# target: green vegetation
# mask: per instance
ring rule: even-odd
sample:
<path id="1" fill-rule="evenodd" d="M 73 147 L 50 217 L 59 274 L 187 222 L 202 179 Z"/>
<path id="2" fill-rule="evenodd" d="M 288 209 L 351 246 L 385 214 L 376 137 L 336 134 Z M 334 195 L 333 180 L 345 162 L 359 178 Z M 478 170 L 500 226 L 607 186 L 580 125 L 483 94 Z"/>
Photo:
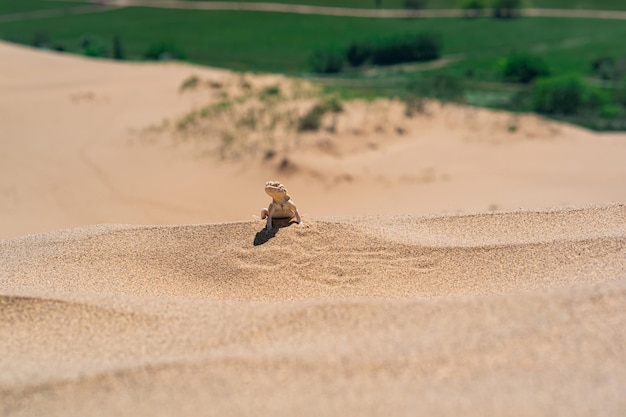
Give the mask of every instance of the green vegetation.
<path id="1" fill-rule="evenodd" d="M 485 10 L 487 6 L 486 2 L 483 0 L 463 0 L 460 5 L 464 12 L 464 16 L 472 18 L 479 17 L 483 15 Z"/>
<path id="2" fill-rule="evenodd" d="M 5 14 L 29 12 L 38 10 L 61 9 L 77 5 L 75 4 L 68 4 L 67 2 L 59 1 L 35 0 L 3 0 L 0 3 L 0 15 Z"/>
<path id="3" fill-rule="evenodd" d="M 626 56 L 618 60 L 611 56 L 602 56 L 592 61 L 592 72 L 599 78 L 606 81 L 617 81 L 624 80 L 626 76 Z"/>
<path id="4" fill-rule="evenodd" d="M 515 53 L 506 57 L 502 64 L 502 76 L 505 82 L 513 82 L 527 84 L 539 77 L 546 77 L 549 73 L 548 67 L 543 59 L 526 53 Z"/>
<path id="5" fill-rule="evenodd" d="M 352 42 L 346 51 L 346 58 L 348 62 L 351 66 L 356 67 L 360 66 L 364 64 L 369 60 L 370 60 L 373 53 L 373 47 L 370 42 L 362 41 L 355 41 L 357 42 Z"/>
<path id="6" fill-rule="evenodd" d="M 417 10 L 426 8 L 427 4 L 429 3 L 428 0 L 403 0 L 403 7 L 407 9 L 410 9 Z"/>
<path id="7" fill-rule="evenodd" d="M 605 100 L 599 90 L 590 88 L 579 77 L 570 75 L 544 79 L 537 82 L 532 91 L 532 106 L 535 111 L 550 115 L 556 115 L 567 116 L 579 114 L 583 112 L 593 112 L 597 111 Z"/>
<path id="8" fill-rule="evenodd" d="M 373 48 L 371 55 L 372 64 L 377 65 L 390 65 L 409 62 L 416 62 L 433 60 L 438 58 L 441 53 L 441 41 L 439 35 L 424 32 L 424 33 L 396 36 L 381 42 Z"/>
<path id="9" fill-rule="evenodd" d="M 80 52 L 80 42 L 85 33 L 91 33 L 110 42 L 116 35 L 123 39 L 126 59 L 140 59 L 152 44 L 165 41 L 184 50 L 188 59 L 197 63 L 239 70 L 265 71 L 298 75 L 308 71 L 310 54 L 316 49 L 334 44 L 340 50 L 355 40 L 370 36 L 393 37 L 416 31 L 442 33 L 442 55 L 464 54 L 463 59 L 449 68 L 460 76 L 470 70 L 475 78 L 485 81 L 497 81 L 499 77 L 497 64 L 502 57 L 514 51 L 533 53 L 543 58 L 554 73 L 569 71 L 587 74 L 591 62 L 600 55 L 611 55 L 618 59 L 626 55 L 626 26 L 623 21 L 583 19 L 562 19 L 528 18 L 505 22 L 492 19 L 426 19 L 417 21 L 405 19 L 368 19 L 294 15 L 265 12 L 260 20 L 257 13 L 225 11 L 215 12 L 180 11 L 134 8 L 128 8 L 101 13 L 17 22 L 0 23 L 0 37 L 29 45 L 36 33 L 46 33 L 52 44 L 62 44 L 68 52 Z M 176 25 L 180 21 L 184 21 L 185 25 Z"/>
<path id="10" fill-rule="evenodd" d="M 485 11 L 484 16 L 473 19 L 453 18 L 421 19 L 374 19 L 254 12 L 167 10 L 132 7 L 88 14 L 57 16 L 16 21 L 1 19 L 3 14 L 84 6 L 77 3 L 36 0 L 3 0 L 0 5 L 0 38 L 37 47 L 107 58 L 134 60 L 157 59 L 186 59 L 196 63 L 243 71 L 272 72 L 319 79 L 344 97 L 365 96 L 432 96 L 448 100 L 462 100 L 470 104 L 519 110 L 535 110 L 532 97 L 542 95 L 535 88 L 545 88 L 545 77 L 573 73 L 586 89 L 597 90 L 599 94 L 583 93 L 583 97 L 601 97 L 595 107 L 586 104 L 573 114 L 545 113 L 559 117 L 580 117 L 584 114 L 612 121 L 605 126 L 612 128 L 625 118 L 626 24 L 620 20 L 546 18 L 492 19 L 487 11 L 492 4 L 492 0 L 429 0 L 424 7 L 429 8 L 471 7 Z M 400 45 L 416 33 L 436 33 L 436 51 L 429 59 L 437 60 L 424 64 L 411 59 L 390 59 L 380 51 L 397 49 L 389 56 L 400 57 Z M 626 9 L 626 2 L 611 0 L 532 0 L 526 0 L 524 6 L 608 9 Z M 404 0 L 338 0 L 333 6 L 359 7 L 404 8 Z M 329 4 L 320 0 L 284 1 L 284 3 Z M 333 75 L 313 76 L 311 71 Z"/>
<path id="11" fill-rule="evenodd" d="M 320 49 L 314 50 L 309 61 L 311 70 L 316 73 L 329 74 L 339 73 L 342 69 L 344 64 L 344 58 L 342 52 L 334 48 L 324 50 Z"/>
<path id="12" fill-rule="evenodd" d="M 182 51 L 176 44 L 169 42 L 161 42 L 150 45 L 146 51 L 143 55 L 144 58 L 148 60 L 158 60 L 162 61 L 173 60 L 181 60 L 185 59 L 186 55 Z"/>
<path id="13" fill-rule="evenodd" d="M 324 100 L 315 105 L 304 115 L 299 119 L 298 126 L 298 131 L 316 131 L 320 129 L 322 122 L 322 117 L 328 113 L 339 113 L 343 111 L 343 107 L 339 99 L 332 97 Z"/>
<path id="14" fill-rule="evenodd" d="M 120 37 L 116 35 L 113 39 L 113 53 L 112 55 L 113 59 L 120 60 L 124 60 L 125 58 L 125 54 L 123 46 Z"/>
<path id="15" fill-rule="evenodd" d="M 191 90 L 195 89 L 199 86 L 201 81 L 200 80 L 198 76 L 194 75 L 191 76 L 184 80 L 179 89 L 181 93 L 187 90 Z"/>
<path id="16" fill-rule="evenodd" d="M 358 67 L 370 63 L 374 65 L 382 66 L 413 62 L 427 61 L 437 59 L 441 53 L 441 37 L 432 33 L 422 32 L 424 33 L 398 35 L 377 41 L 354 41 L 343 52 L 335 48 L 314 51 L 311 57 L 311 70 L 316 73 L 332 74 L 341 72 L 346 61 L 353 67 Z"/>
<path id="17" fill-rule="evenodd" d="M 276 85 L 274 86 L 269 86 L 263 89 L 260 94 L 259 98 L 263 101 L 269 101 L 280 98 L 281 94 L 280 86 Z"/>
<path id="18" fill-rule="evenodd" d="M 462 79 L 453 75 L 446 73 L 440 73 L 427 77 L 420 77 L 409 80 L 407 87 L 407 91 L 409 95 L 409 101 L 413 101 L 422 97 L 434 98 L 438 100 L 459 102 L 464 101 L 465 91 L 464 83 Z"/>
<path id="19" fill-rule="evenodd" d="M 491 5 L 493 9 L 493 16 L 497 18 L 503 18 L 508 19 L 512 18 L 519 17 L 522 6 L 522 0 L 493 0 Z"/>
<path id="20" fill-rule="evenodd" d="M 80 44 L 81 48 L 84 55 L 92 57 L 102 57 L 109 56 L 109 52 L 105 41 L 97 36 L 91 35 L 87 35 L 82 38 Z"/>

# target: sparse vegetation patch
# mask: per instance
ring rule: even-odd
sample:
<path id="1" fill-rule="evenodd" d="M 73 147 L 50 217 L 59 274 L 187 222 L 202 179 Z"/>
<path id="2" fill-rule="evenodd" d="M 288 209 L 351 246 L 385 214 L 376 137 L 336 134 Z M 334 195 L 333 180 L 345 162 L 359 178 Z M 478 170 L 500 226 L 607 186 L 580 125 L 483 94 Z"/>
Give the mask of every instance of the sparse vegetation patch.
<path id="1" fill-rule="evenodd" d="M 316 104 L 305 114 L 299 119 L 298 128 L 299 131 L 315 131 L 319 130 L 322 124 L 322 117 L 328 113 L 339 113 L 343 111 L 343 107 L 341 103 L 337 98 L 333 97 L 334 98 L 328 98 Z"/>
<path id="2" fill-rule="evenodd" d="M 195 89 L 199 85 L 200 81 L 199 77 L 195 75 L 193 75 L 184 80 L 179 89 L 180 92 L 183 92 L 187 90 Z"/>
<path id="3" fill-rule="evenodd" d="M 542 114 L 569 116 L 584 113 L 595 113 L 601 108 L 606 101 L 605 96 L 598 90 L 588 86 L 579 77 L 570 75 L 540 80 L 539 80 L 533 89 L 532 96 L 533 109 Z"/>
<path id="4" fill-rule="evenodd" d="M 354 41 L 345 48 L 343 52 L 335 48 L 330 48 L 326 50 L 315 50 L 311 57 L 311 68 L 314 72 L 327 74 L 341 72 L 347 62 L 353 67 L 358 67 L 368 64 L 383 66 L 405 63 L 429 61 L 441 57 L 442 39 L 439 35 L 429 32 L 399 35 L 375 41 L 361 40 Z"/>
<path id="5" fill-rule="evenodd" d="M 507 82 L 513 82 L 527 84 L 537 78 L 548 76 L 549 72 L 547 65 L 542 58 L 525 53 L 514 53 L 505 57 L 501 65 L 501 72 L 503 80 Z"/>
<path id="6" fill-rule="evenodd" d="M 324 120 L 324 115 L 336 115 L 342 112 L 344 108 L 340 99 L 325 93 L 307 83 L 296 81 L 277 83 L 254 84 L 249 80 L 245 80 L 246 88 L 242 86 L 243 78 L 239 76 L 225 82 L 223 89 L 231 92 L 231 97 L 227 100 L 219 100 L 187 113 L 178 119 L 171 127 L 163 126 L 181 143 L 187 143 L 201 146 L 208 152 L 227 159 L 235 159 L 257 156 L 261 159 L 268 159 L 297 145 L 296 137 L 303 132 L 313 132 L 325 127 L 328 133 L 332 133 L 337 121 L 335 117 Z M 191 76 L 183 81 L 181 88 L 203 88 L 206 93 L 214 90 L 196 76 Z M 213 98 L 219 98 L 219 92 L 213 92 Z M 284 138 L 279 142 L 275 141 L 277 137 Z"/>
<path id="7" fill-rule="evenodd" d="M 333 49 L 325 49 L 327 50 L 318 49 L 313 52 L 310 58 L 310 67 L 314 73 L 330 74 L 339 73 L 342 69 L 344 65 L 344 56 L 340 51 Z"/>

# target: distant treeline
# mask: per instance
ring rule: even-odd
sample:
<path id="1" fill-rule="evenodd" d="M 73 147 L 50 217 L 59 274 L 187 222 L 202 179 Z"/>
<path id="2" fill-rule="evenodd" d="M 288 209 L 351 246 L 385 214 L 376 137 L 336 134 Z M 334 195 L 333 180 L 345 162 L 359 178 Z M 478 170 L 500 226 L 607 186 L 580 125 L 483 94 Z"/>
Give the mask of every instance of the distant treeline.
<path id="1" fill-rule="evenodd" d="M 123 60 L 128 59 L 121 37 L 116 35 L 112 39 L 108 40 L 96 35 L 84 35 L 70 45 L 62 43 L 52 40 L 48 34 L 39 32 L 34 35 L 31 42 L 32 46 L 39 48 L 55 50 L 65 52 L 78 53 L 92 57 L 109 58 L 117 60 Z M 133 57 L 133 59 L 158 60 L 185 60 L 186 56 L 182 49 L 175 44 L 170 42 L 159 42 L 149 45 L 141 56 Z"/>
<path id="2" fill-rule="evenodd" d="M 379 40 L 360 40 L 354 41 L 343 49 L 333 48 L 319 49 L 313 52 L 310 59 L 310 67 L 314 72 L 327 74 L 341 72 L 348 65 L 352 67 L 360 67 L 367 64 L 378 65 L 391 65 L 403 63 L 428 61 L 440 58 L 442 47 L 442 40 L 440 35 L 428 32 L 412 34 L 407 34 Z"/>

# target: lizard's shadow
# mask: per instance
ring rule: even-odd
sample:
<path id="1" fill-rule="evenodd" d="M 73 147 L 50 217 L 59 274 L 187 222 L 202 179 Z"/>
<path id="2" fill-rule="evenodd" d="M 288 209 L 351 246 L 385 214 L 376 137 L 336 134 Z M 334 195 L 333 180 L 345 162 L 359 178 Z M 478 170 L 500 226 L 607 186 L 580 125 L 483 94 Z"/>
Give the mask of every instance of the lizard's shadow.
<path id="1" fill-rule="evenodd" d="M 274 218 L 272 221 L 273 225 L 272 229 L 268 230 L 265 226 L 263 229 L 256 233 L 253 243 L 255 247 L 266 243 L 278 233 L 279 229 L 283 228 L 288 227 L 292 224 L 297 223 L 295 220 L 290 219 L 286 219 Z"/>

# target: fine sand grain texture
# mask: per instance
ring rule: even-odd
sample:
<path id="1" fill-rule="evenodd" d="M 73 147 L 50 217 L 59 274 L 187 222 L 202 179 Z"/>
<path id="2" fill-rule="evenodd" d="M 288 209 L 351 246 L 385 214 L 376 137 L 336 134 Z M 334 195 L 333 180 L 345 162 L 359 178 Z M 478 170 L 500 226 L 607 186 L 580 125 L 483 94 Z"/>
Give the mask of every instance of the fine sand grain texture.
<path id="1" fill-rule="evenodd" d="M 180 64 L 112 63 L 0 44 L 0 416 L 513 416 L 622 417 L 626 409 L 626 134 L 599 134 L 536 117 L 428 102 L 410 111 L 397 100 L 342 103 L 343 111 L 324 116 L 319 132 L 299 132 L 293 124 L 323 98 L 310 84 L 275 75 L 238 74 Z M 257 215 L 270 201 L 262 190 L 266 180 L 284 181 L 304 217 L 303 225 L 284 222 L 269 232 Z"/>
<path id="2" fill-rule="evenodd" d="M 267 232 L 262 222 L 156 227 L 96 226 L 0 241 L 0 414 L 4 416 L 107 416 L 166 415 L 207 416 L 344 415 L 521 416 L 622 416 L 626 410 L 626 309 L 626 206 L 610 205 L 551 211 L 421 217 L 377 217 L 312 221 L 304 226 L 293 224 Z"/>

